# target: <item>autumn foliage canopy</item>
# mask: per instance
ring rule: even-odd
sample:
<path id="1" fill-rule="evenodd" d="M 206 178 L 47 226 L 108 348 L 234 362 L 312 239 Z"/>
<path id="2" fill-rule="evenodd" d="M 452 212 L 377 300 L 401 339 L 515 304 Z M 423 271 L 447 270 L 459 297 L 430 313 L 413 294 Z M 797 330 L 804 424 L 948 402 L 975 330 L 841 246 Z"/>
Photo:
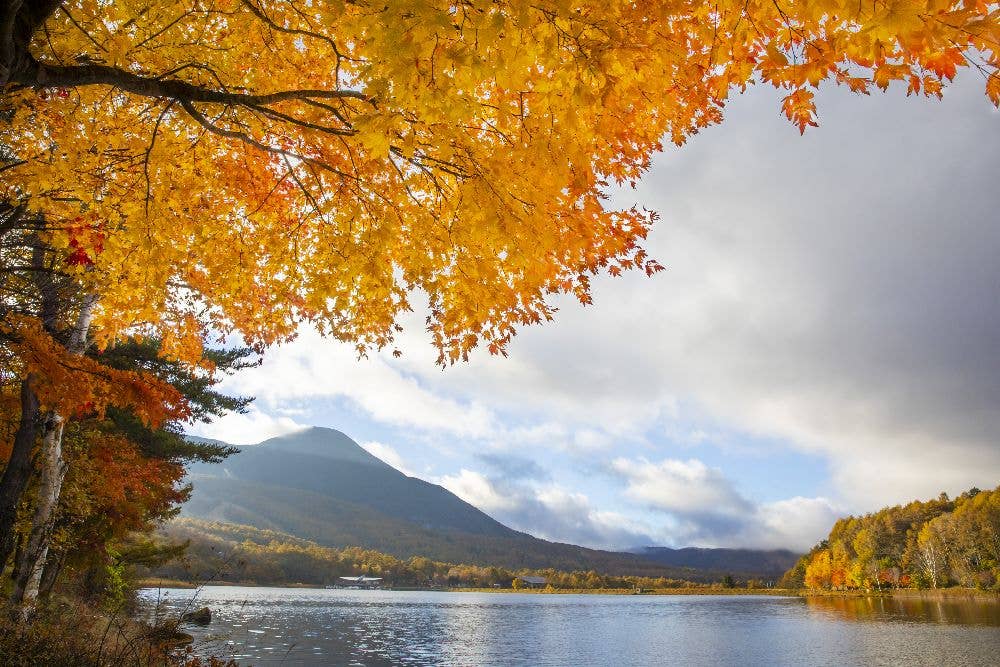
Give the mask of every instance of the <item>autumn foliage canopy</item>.
<path id="1" fill-rule="evenodd" d="M 720 121 L 728 95 L 758 81 L 778 87 L 780 108 L 800 131 L 817 122 L 812 91 L 826 80 L 861 94 L 899 82 L 911 94 L 937 96 L 961 66 L 979 70 L 992 103 L 1000 104 L 1000 14 L 996 3 L 973 0 L 799 0 L 598 2 L 385 0 L 379 2 L 230 0 L 169 2 L 77 0 L 33 3 L 39 10 L 17 14 L 5 49 L 9 82 L 3 101 L 11 120 L 0 128 L 0 141 L 8 150 L 0 197 L 46 215 L 48 240 L 64 254 L 65 269 L 101 296 L 94 328 L 102 344 L 134 329 L 161 335 L 168 354 L 196 358 L 203 330 L 240 331 L 253 344 L 280 341 L 305 320 L 362 350 L 390 343 L 401 312 L 427 303 L 427 324 L 444 362 L 458 360 L 480 342 L 500 353 L 517 327 L 550 318 L 545 295 L 561 291 L 589 301 L 589 277 L 599 271 L 660 270 L 640 246 L 655 216 L 641 209 L 610 210 L 601 195 L 606 185 L 637 180 L 664 139 L 679 144 L 701 128 Z"/>

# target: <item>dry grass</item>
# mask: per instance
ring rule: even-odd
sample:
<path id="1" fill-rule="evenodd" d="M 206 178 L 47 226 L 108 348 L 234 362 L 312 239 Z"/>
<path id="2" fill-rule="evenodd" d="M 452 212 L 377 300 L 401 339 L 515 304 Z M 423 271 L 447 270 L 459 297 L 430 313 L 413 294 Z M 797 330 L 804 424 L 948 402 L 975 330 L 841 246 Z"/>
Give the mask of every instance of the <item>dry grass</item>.
<path id="1" fill-rule="evenodd" d="M 237 664 L 213 658 L 204 659 L 194 656 L 185 645 L 191 638 L 177 628 L 177 621 L 159 622 L 154 625 L 138 622 L 127 617 L 102 612 L 76 602 L 52 602 L 37 612 L 29 623 L 20 621 L 9 607 L 0 607 L 0 667 L 116 667 L 120 666 L 149 667 L 223 667 Z"/>

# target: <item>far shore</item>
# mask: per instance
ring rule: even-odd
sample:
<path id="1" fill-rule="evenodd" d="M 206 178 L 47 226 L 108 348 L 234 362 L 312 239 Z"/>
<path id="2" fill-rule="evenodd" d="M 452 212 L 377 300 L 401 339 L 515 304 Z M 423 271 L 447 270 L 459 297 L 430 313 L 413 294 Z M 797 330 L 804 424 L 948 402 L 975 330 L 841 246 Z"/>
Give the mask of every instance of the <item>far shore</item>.
<path id="1" fill-rule="evenodd" d="M 451 588 L 417 588 L 399 587 L 384 590 L 468 593 L 559 595 L 576 594 L 596 595 L 729 596 L 737 595 L 750 596 L 815 597 L 875 597 L 914 598 L 938 600 L 949 599 L 970 599 L 1000 601 L 1000 591 L 994 591 L 956 587 L 935 589 L 905 589 L 829 591 L 802 589 L 756 588 L 700 588 L 696 587 L 647 589 L 638 592 L 631 589 L 564 589 L 538 588 L 530 589 L 457 587 Z M 263 585 L 252 582 L 215 581 L 197 584 L 188 581 L 165 579 L 144 579 L 136 582 L 139 589 L 194 589 L 211 586 L 304 589 L 322 589 L 326 587 L 312 584 L 294 583 L 275 585 Z"/>

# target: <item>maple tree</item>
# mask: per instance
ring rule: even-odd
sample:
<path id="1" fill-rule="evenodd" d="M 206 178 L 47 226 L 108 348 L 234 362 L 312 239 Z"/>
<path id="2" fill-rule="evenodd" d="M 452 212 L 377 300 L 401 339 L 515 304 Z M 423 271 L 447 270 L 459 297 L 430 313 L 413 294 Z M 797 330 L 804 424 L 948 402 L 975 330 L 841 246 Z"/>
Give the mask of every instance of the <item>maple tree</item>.
<path id="1" fill-rule="evenodd" d="M 156 523 L 175 515 L 178 505 L 187 499 L 189 489 L 180 484 L 185 469 L 177 463 L 144 456 L 135 443 L 96 420 L 75 423 L 69 428 L 65 440 L 68 473 L 61 492 L 57 519 L 53 525 L 50 549 L 39 585 L 40 592 L 48 591 L 65 568 L 70 567 L 80 573 L 79 579 L 87 589 L 98 588 L 88 582 L 106 580 L 108 570 L 121 555 L 116 546 L 129 544 L 132 533 L 151 531 Z"/>
<path id="2" fill-rule="evenodd" d="M 639 179 L 664 137 L 679 145 L 701 128 L 720 121 L 727 96 L 758 80 L 782 89 L 781 109 L 801 132 L 817 121 L 812 89 L 829 80 L 862 94 L 901 81 L 910 93 L 936 96 L 962 65 L 978 68 L 992 103 L 1000 105 L 1000 16 L 996 2 L 956 0 L 794 0 L 609 2 L 552 0 L 367 1 L 155 0 L 6 0 L 0 4 L 0 202 L 0 243 L 17 230 L 26 264 L 0 271 L 0 312 L 14 340 L 36 341 L 28 315 L 69 354 L 47 371 L 74 364 L 93 340 L 102 347 L 133 334 L 158 336 L 165 356 L 198 364 L 205 334 L 238 332 L 254 346 L 289 339 L 303 320 L 363 351 L 391 344 L 400 316 L 425 294 L 428 327 L 443 364 L 465 358 L 477 344 L 502 354 L 518 327 L 551 319 L 547 294 L 570 293 L 587 304 L 592 274 L 663 268 L 641 248 L 656 214 L 639 208 L 613 210 L 605 205 L 605 186 Z M 50 381 L 37 359 L 17 358 L 25 414 L 39 413 L 46 455 L 41 484 L 58 499 L 61 430 L 70 393 L 41 406 L 33 383 Z M 56 299 L 44 296 L 55 282 L 32 280 L 40 254 L 47 274 L 72 287 Z M 24 309 L 24 293 L 39 291 L 40 307 Z M 33 440 L 33 427 L 24 420 L 17 442 Z"/>
<path id="3" fill-rule="evenodd" d="M 60 407 L 68 414 L 60 443 L 64 479 L 54 510 L 41 522 L 35 513 L 22 511 L 17 529 L 22 535 L 14 570 L 14 599 L 49 590 L 64 566 L 73 567 L 86 587 L 93 581 L 103 581 L 112 561 L 131 562 L 139 551 L 144 562 L 171 550 L 148 550 L 132 533 L 150 531 L 156 523 L 175 514 L 180 503 L 187 499 L 190 487 L 180 483 L 187 461 L 217 462 L 235 450 L 225 445 L 189 441 L 184 437 L 183 424 L 190 420 L 206 421 L 230 411 L 244 411 L 250 398 L 225 396 L 214 389 L 220 376 L 248 366 L 249 349 L 206 350 L 206 359 L 217 371 L 213 375 L 179 362 L 162 359 L 157 340 L 127 340 L 99 353 L 92 350 L 86 355 L 69 355 L 50 337 L 28 325 L 29 335 L 20 334 L 20 345 L 42 350 L 18 355 L 32 363 L 33 388 L 44 406 L 75 395 L 72 405 Z M 9 559 L 14 541 L 10 523 L 17 519 L 16 506 L 4 506 L 0 571 Z M 20 422 L 18 401 L 1 390 L 0 423 Z M 5 479 L 15 458 L 9 431 L 0 443 L 0 459 L 6 459 Z M 44 529 L 46 555 L 32 554 L 32 541 L 42 544 L 37 531 Z M 59 371 L 45 372 L 53 362 Z M 16 351 L 9 341 L 4 348 Z M 45 362 L 32 361 L 42 355 Z"/>
<path id="4" fill-rule="evenodd" d="M 38 455 L 40 472 L 33 515 L 18 565 L 18 575 L 14 591 L 15 601 L 27 596 L 30 601 L 37 596 L 49 548 L 56 510 L 67 469 L 62 447 L 63 433 L 69 420 L 91 414 L 102 416 L 109 406 L 115 405 L 128 409 L 141 422 L 155 428 L 168 419 L 183 419 L 189 412 L 181 394 L 170 385 L 146 373 L 112 368 L 85 355 L 75 354 L 54 339 L 36 319 L 13 316 L 0 327 L 0 338 L 13 362 L 22 368 L 20 424 L 0 484 L 0 562 L 5 563 L 14 543 L 13 530 L 18 505 L 27 487 L 34 432 L 38 431 L 42 446 Z"/>
<path id="5" fill-rule="evenodd" d="M 304 319 L 362 348 L 390 343 L 398 316 L 420 289 L 429 298 L 428 325 L 445 361 L 458 359 L 481 341 L 499 353 L 518 326 L 549 319 L 546 292 L 571 292 L 586 303 L 592 272 L 659 268 L 639 246 L 654 217 L 649 211 L 606 209 L 602 187 L 638 178 L 665 136 L 678 144 L 701 127 L 720 121 L 728 94 L 760 79 L 784 90 L 782 109 L 801 130 L 816 122 L 812 88 L 829 79 L 860 93 L 901 80 L 911 92 L 935 96 L 960 67 L 971 62 L 984 73 L 989 97 L 1000 104 L 997 3 L 945 0 L 681 2 L 316 2 L 241 0 L 170 2 L 77 0 L 72 2 L 6 3 L 2 72 L 6 74 L 5 104 L 12 116 L 0 139 L 8 151 L 2 197 L 46 214 L 49 238 L 84 284 L 101 295 L 95 321 L 108 340 L 137 325 L 159 331 L 170 353 L 196 355 L 199 327 L 239 331 L 254 343 L 282 340 Z"/>

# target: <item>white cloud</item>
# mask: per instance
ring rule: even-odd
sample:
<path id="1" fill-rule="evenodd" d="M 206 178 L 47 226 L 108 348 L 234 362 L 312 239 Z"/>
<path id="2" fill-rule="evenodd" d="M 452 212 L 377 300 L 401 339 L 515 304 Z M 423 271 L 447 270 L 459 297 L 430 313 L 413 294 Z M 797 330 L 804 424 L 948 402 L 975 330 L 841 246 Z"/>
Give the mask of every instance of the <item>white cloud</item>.
<path id="1" fill-rule="evenodd" d="M 286 409 L 285 404 L 308 399 L 343 397 L 353 402 L 378 422 L 470 437 L 482 437 L 492 433 L 494 416 L 476 400 L 457 401 L 427 390 L 415 376 L 407 376 L 392 367 L 386 359 L 378 354 L 359 360 L 351 347 L 324 339 L 313 331 L 303 330 L 295 342 L 270 349 L 261 366 L 229 378 L 222 387 L 228 391 L 256 396 L 258 401 L 276 409 Z"/>
<path id="2" fill-rule="evenodd" d="M 459 474 L 440 478 L 437 482 L 464 500 L 484 511 L 508 526 L 547 540 L 583 545 L 595 548 L 624 549 L 653 543 L 646 526 L 619 513 L 597 510 L 585 494 L 570 491 L 552 484 L 540 486 L 516 482 L 510 479 L 491 478 L 478 472 L 463 469 Z"/>
<path id="3" fill-rule="evenodd" d="M 255 444 L 271 438 L 301 430 L 307 427 L 286 416 L 274 417 L 252 406 L 246 414 L 230 413 L 208 424 L 198 423 L 187 429 L 189 434 L 220 440 L 229 444 L 240 445 Z"/>
<path id="4" fill-rule="evenodd" d="M 618 457 L 611 465 L 612 470 L 624 479 L 626 495 L 670 516 L 674 521 L 670 528 L 661 532 L 671 543 L 734 547 L 807 549 L 828 533 L 836 519 L 844 513 L 844 508 L 824 498 L 795 497 L 769 503 L 755 503 L 739 494 L 732 483 L 719 469 L 710 467 L 695 459 L 684 461 L 667 459 L 655 464 L 644 459 L 631 460 Z"/>
<path id="5" fill-rule="evenodd" d="M 418 475 L 409 469 L 396 449 L 389 445 L 375 441 L 367 441 L 369 442 L 359 443 L 361 447 L 374 456 L 406 475 L 412 477 Z"/>
<path id="6" fill-rule="evenodd" d="M 748 529 L 733 539 L 733 545 L 750 546 L 761 548 L 789 548 L 801 551 L 806 551 L 819 541 L 827 536 L 835 521 L 846 513 L 845 508 L 825 498 L 807 498 L 797 497 L 759 505 L 753 521 L 748 524 Z"/>
<path id="7" fill-rule="evenodd" d="M 612 470 L 626 479 L 626 495 L 657 509 L 682 515 L 704 514 L 709 515 L 744 515 L 750 506 L 749 502 L 737 493 L 720 469 L 708 467 L 700 461 L 693 459 L 686 461 L 666 459 L 658 463 L 652 463 L 644 459 L 632 460 L 617 457 L 611 464 Z"/>
<path id="8" fill-rule="evenodd" d="M 480 473 L 462 468 L 458 474 L 444 476 L 438 479 L 437 483 L 467 502 L 496 518 L 498 514 L 513 510 L 519 506 L 519 500 L 512 495 L 500 492 L 488 478 Z"/>

